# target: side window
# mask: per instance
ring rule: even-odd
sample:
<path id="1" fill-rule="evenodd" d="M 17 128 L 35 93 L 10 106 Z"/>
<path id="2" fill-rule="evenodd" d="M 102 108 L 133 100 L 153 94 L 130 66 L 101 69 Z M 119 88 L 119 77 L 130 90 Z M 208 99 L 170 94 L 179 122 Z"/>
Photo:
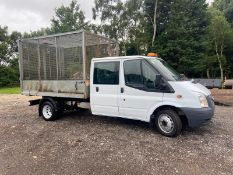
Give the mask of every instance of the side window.
<path id="1" fill-rule="evenodd" d="M 124 70 L 125 82 L 126 86 L 129 86 L 134 88 L 143 90 L 148 91 L 154 91 L 158 90 L 158 85 L 155 84 L 156 76 L 158 74 L 146 61 L 142 60 L 130 60 L 124 62 Z"/>
<path id="2" fill-rule="evenodd" d="M 119 83 L 119 67 L 120 63 L 119 61 L 116 61 L 112 62 L 104 62 L 94 63 L 94 80 L 93 84 L 99 84 L 114 85 L 118 85 Z"/>
<path id="3" fill-rule="evenodd" d="M 158 85 L 155 84 L 156 76 L 158 73 L 157 74 L 153 68 L 152 70 L 152 68 L 147 62 L 143 61 L 142 62 L 142 69 L 143 81 L 144 87 L 148 90 L 156 90 L 158 86 Z"/>
<path id="4" fill-rule="evenodd" d="M 143 79 L 141 71 L 141 60 L 128 60 L 130 61 L 125 61 L 124 64 L 124 69 L 125 83 L 128 87 L 129 86 L 137 88 L 143 88 Z"/>

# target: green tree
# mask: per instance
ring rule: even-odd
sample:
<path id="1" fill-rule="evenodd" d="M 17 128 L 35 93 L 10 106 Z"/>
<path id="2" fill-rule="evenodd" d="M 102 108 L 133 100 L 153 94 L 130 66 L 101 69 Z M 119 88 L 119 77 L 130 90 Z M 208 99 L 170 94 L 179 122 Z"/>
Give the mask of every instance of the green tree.
<path id="1" fill-rule="evenodd" d="M 127 19 L 125 6 L 121 0 L 95 0 L 95 5 L 93 9 L 92 7 L 93 15 L 93 19 L 95 20 L 99 19 L 101 21 L 100 28 L 102 29 L 101 33 L 108 37 L 116 40 L 120 42 L 121 50 L 123 50 L 123 54 L 126 55 L 126 44 L 128 37 Z"/>
<path id="2" fill-rule="evenodd" d="M 90 29 L 89 23 L 85 20 L 85 17 L 83 11 L 81 10 L 79 5 L 77 1 L 73 0 L 68 7 L 63 5 L 55 10 L 55 17 L 52 18 L 51 23 L 52 26 L 51 29 L 53 33 L 59 33 L 64 32 L 75 31 L 83 29 L 88 30 Z"/>
<path id="3" fill-rule="evenodd" d="M 0 25 L 0 65 L 7 65 L 12 59 L 16 58 L 17 46 L 17 41 L 20 37 L 21 39 L 21 33 L 15 31 L 13 32 L 9 35 L 8 32 L 8 28 L 6 27 L 1 27 Z"/>
<path id="4" fill-rule="evenodd" d="M 21 39 L 21 34 L 18 32 L 12 32 L 9 36 L 8 32 L 8 28 L 6 27 L 1 27 L 0 25 L 0 87 L 5 86 L 15 85 L 18 84 L 19 78 L 18 60 L 17 49 L 17 41 L 20 37 Z"/>
<path id="5" fill-rule="evenodd" d="M 229 24 L 224 16 L 224 14 L 218 10 L 214 8 L 211 8 L 209 9 L 211 17 L 211 22 L 209 28 L 209 38 L 216 55 L 219 65 L 222 83 L 224 80 L 224 68 L 223 63 L 225 60 L 224 52 L 225 50 L 225 44 L 229 38 L 233 38 L 231 36 L 232 34 L 230 24 Z"/>
<path id="6" fill-rule="evenodd" d="M 158 0 L 150 1 L 152 0 L 148 0 L 144 3 L 146 3 L 147 9 L 149 9 L 149 13 L 147 12 L 145 13 L 148 13 L 149 22 L 151 25 L 153 30 L 152 41 L 151 39 L 152 47 L 153 49 L 155 45 L 155 40 L 157 32 L 157 14 L 158 4 Z"/>
<path id="7" fill-rule="evenodd" d="M 51 28 L 47 27 L 48 28 L 42 28 L 36 31 L 27 32 L 23 33 L 23 38 L 30 38 L 35 37 L 44 36 L 52 34 L 55 34 L 54 30 L 53 32 Z"/>
<path id="8" fill-rule="evenodd" d="M 225 42 L 224 54 L 226 58 L 226 63 L 224 67 L 225 69 L 225 74 L 227 78 L 233 77 L 233 68 L 232 70 L 233 64 L 233 33 L 232 35 L 228 37 L 228 38 Z M 231 0 L 215 0 L 213 4 L 213 8 L 214 8 L 222 12 L 226 18 L 227 20 L 231 25 L 231 29 L 233 32 L 233 1 Z"/>
<path id="9" fill-rule="evenodd" d="M 18 52 L 18 41 L 21 37 L 22 39 L 22 34 L 20 32 L 14 31 L 10 34 L 9 38 L 10 40 L 9 45 L 10 43 L 10 50 L 12 54 L 13 52 L 13 54 Z"/>
<path id="10" fill-rule="evenodd" d="M 0 25 L 0 65 L 7 64 L 9 60 L 10 56 L 9 49 L 9 43 L 8 28 L 6 27 L 1 27 Z"/>
<path id="11" fill-rule="evenodd" d="M 95 5 L 93 9 L 92 7 L 93 15 L 93 19 L 96 20 L 100 19 L 101 23 L 100 26 L 102 29 L 102 33 L 103 33 L 110 38 L 117 40 L 122 39 L 124 36 L 126 32 L 124 32 L 125 26 L 126 28 L 124 21 L 122 21 L 122 14 L 123 16 L 125 11 L 124 6 L 124 4 L 119 0 L 95 0 Z"/>
<path id="12" fill-rule="evenodd" d="M 193 77 L 201 75 L 200 66 L 205 53 L 206 47 L 205 37 L 207 33 L 208 22 L 207 7 L 205 0 L 199 0 L 191 1 L 187 0 L 173 1 L 168 1 L 158 1 L 157 14 L 157 36 L 156 43 L 154 48 L 149 47 L 148 50 L 156 51 L 166 60 L 181 72 Z M 149 20 L 153 17 L 155 10 L 155 1 L 149 0 L 145 0 L 145 11 L 148 23 L 149 24 Z M 153 38 L 153 27 L 152 22 L 147 28 L 147 32 L 150 37 L 148 38 Z"/>
<path id="13" fill-rule="evenodd" d="M 229 23 L 230 22 L 233 26 L 233 1 L 231 0 L 215 0 L 213 4 L 213 7 L 223 12 L 225 16 Z"/>
<path id="14" fill-rule="evenodd" d="M 132 54 L 140 54 L 142 46 L 145 42 L 143 29 L 144 27 L 143 22 L 144 24 L 144 18 L 142 6 L 143 4 L 143 0 L 129 0 L 124 2 L 124 3 L 120 0 L 96 0 L 95 5 L 93 9 L 93 19 L 98 21 L 98 19 L 102 22 L 99 26 L 100 30 L 101 29 L 99 33 L 103 34 L 108 37 L 112 38 L 116 40 L 120 43 L 121 52 L 123 55 Z"/>
<path id="15" fill-rule="evenodd" d="M 127 39 L 126 37 L 127 45 L 127 55 L 139 55 L 145 52 L 147 43 L 145 29 L 146 24 L 145 20 L 145 16 L 143 10 L 143 8 L 144 0 L 129 0 L 124 3 L 125 8 L 125 11 L 123 17 L 122 17 L 126 24 L 125 25 L 127 28 Z"/>
<path id="16" fill-rule="evenodd" d="M 154 0 L 144 0 L 144 4 L 143 8 L 145 19 L 145 31 L 146 35 L 147 43 L 148 48 L 147 48 L 149 52 L 154 51 L 154 52 L 158 52 L 158 50 L 155 46 L 155 40 L 152 38 L 155 38 L 157 35 L 157 43 L 159 38 L 159 36 L 163 33 L 170 21 L 169 20 L 171 11 L 171 7 L 174 3 L 174 1 L 172 0 L 168 0 L 158 1 L 156 6 L 156 1 Z M 154 44 L 151 42 L 154 41 Z M 155 19 L 155 23 L 154 21 Z"/>

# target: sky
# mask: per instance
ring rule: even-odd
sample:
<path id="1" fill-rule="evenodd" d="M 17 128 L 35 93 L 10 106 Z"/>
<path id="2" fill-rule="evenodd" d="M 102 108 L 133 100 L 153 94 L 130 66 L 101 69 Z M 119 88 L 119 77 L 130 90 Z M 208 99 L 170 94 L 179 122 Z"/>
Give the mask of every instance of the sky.
<path id="1" fill-rule="evenodd" d="M 61 4 L 66 5 L 70 4 L 71 0 L 0 0 L 0 25 L 3 26 L 8 26 L 9 32 L 15 31 L 24 32 L 28 32 L 37 30 L 43 27 L 49 27 L 50 25 L 50 19 L 54 16 L 54 12 L 55 8 L 60 6 L 63 5 Z M 78 0 L 79 3 L 81 8 L 84 12 L 86 17 L 87 17 L 87 20 L 91 21 L 92 19 L 92 8 L 94 5 L 94 0 Z M 212 0 L 207 0 L 207 2 L 210 2 L 214 0 Z"/>

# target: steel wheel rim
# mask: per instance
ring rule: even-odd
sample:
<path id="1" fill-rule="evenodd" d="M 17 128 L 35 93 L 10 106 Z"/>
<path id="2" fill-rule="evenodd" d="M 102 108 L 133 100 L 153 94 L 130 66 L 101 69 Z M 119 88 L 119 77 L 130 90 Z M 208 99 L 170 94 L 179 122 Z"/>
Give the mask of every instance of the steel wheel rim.
<path id="1" fill-rule="evenodd" d="M 50 105 L 44 105 L 43 108 L 42 112 L 44 117 L 47 119 L 50 119 L 52 116 L 52 109 Z"/>
<path id="2" fill-rule="evenodd" d="M 166 114 L 161 114 L 158 119 L 158 124 L 160 128 L 163 132 L 168 134 L 172 132 L 174 129 L 174 122 L 170 116 Z"/>

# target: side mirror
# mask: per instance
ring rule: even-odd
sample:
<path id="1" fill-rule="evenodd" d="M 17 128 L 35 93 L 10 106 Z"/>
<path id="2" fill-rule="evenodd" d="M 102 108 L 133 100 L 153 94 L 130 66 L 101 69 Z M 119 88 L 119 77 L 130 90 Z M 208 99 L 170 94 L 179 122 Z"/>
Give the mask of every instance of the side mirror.
<path id="1" fill-rule="evenodd" d="M 156 75 L 155 84 L 157 84 L 157 85 L 161 83 L 162 78 L 163 77 L 159 74 Z"/>
<path id="2" fill-rule="evenodd" d="M 161 87 L 162 77 L 159 73 L 157 76 L 156 74 L 156 78 L 154 82 L 155 86 L 155 87 L 160 89 Z"/>
<path id="3" fill-rule="evenodd" d="M 184 75 L 186 74 L 180 74 L 181 80 L 187 80 L 188 78 Z"/>
<path id="4" fill-rule="evenodd" d="M 166 92 L 167 91 L 169 91 L 170 92 L 168 87 L 166 83 L 163 81 L 162 76 L 163 75 L 158 74 L 157 76 L 156 74 L 156 79 L 154 83 L 155 83 L 155 87 Z"/>

